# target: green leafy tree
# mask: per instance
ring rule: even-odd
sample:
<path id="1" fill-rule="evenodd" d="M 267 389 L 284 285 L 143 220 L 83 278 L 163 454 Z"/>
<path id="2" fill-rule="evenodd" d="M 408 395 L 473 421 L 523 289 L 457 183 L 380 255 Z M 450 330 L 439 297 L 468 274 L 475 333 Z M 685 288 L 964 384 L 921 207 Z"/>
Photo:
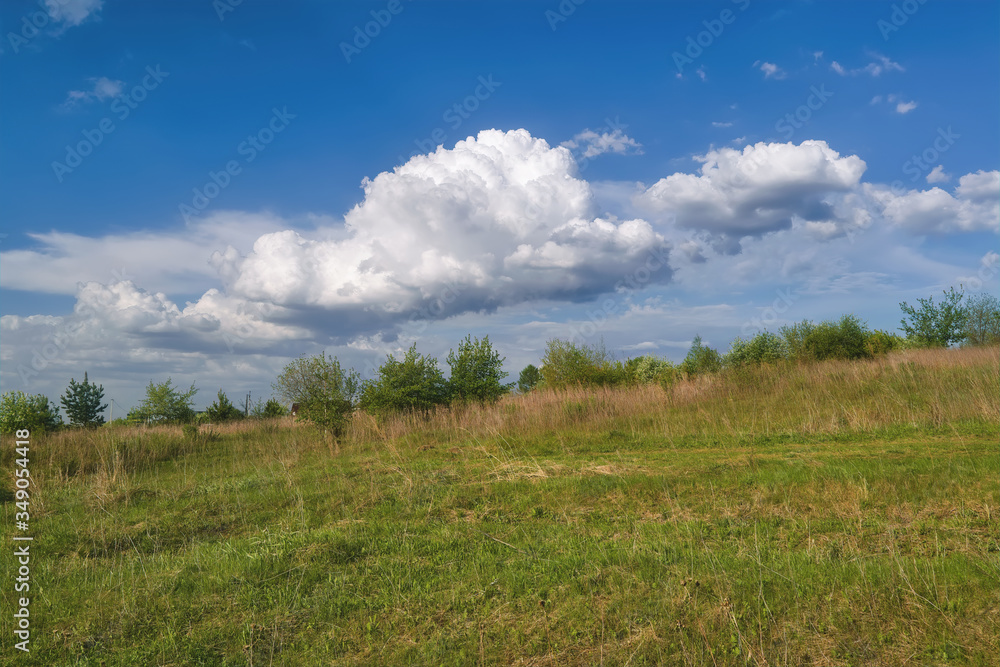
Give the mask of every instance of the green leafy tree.
<path id="1" fill-rule="evenodd" d="M 923 346 L 932 347 L 945 347 L 963 340 L 966 334 L 966 312 L 962 305 L 963 293 L 957 292 L 953 287 L 948 291 L 943 292 L 944 296 L 940 303 L 935 304 L 933 296 L 926 299 L 918 299 L 919 307 L 910 306 L 907 302 L 900 302 L 900 307 L 906 317 L 901 320 L 901 330 L 911 339 Z"/>
<path id="2" fill-rule="evenodd" d="M 445 380 L 436 358 L 417 353 L 415 343 L 405 354 L 403 360 L 398 360 L 390 354 L 385 363 L 378 369 L 376 378 L 365 382 L 361 392 L 360 406 L 369 413 L 383 416 L 395 412 L 415 411 L 426 412 L 438 405 L 446 404 L 448 399 L 448 384 Z"/>
<path id="3" fill-rule="evenodd" d="M 870 356 L 866 345 L 871 333 L 868 329 L 866 324 L 854 315 L 843 315 L 839 321 L 825 321 L 815 326 L 805 339 L 804 344 L 805 352 L 808 357 L 815 360 L 838 359 L 858 359 Z"/>
<path id="4" fill-rule="evenodd" d="M 258 419 L 267 419 L 287 416 L 289 412 L 282 404 L 273 398 L 270 398 L 265 402 L 258 401 L 253 407 L 251 411 L 251 417 Z"/>
<path id="5" fill-rule="evenodd" d="M 522 394 L 527 393 L 536 387 L 542 379 L 542 375 L 539 369 L 532 364 L 528 364 L 521 372 L 517 384 L 518 392 Z"/>
<path id="6" fill-rule="evenodd" d="M 86 370 L 83 383 L 76 383 L 72 377 L 67 391 L 61 398 L 61 403 L 71 424 L 75 426 L 92 427 L 103 425 L 105 421 L 101 413 L 107 408 L 107 404 L 101 404 L 104 394 L 103 385 L 99 386 L 90 382 Z"/>
<path id="7" fill-rule="evenodd" d="M 323 354 L 299 357 L 286 366 L 273 385 L 275 392 L 286 401 L 299 404 L 298 420 L 311 422 L 336 436 L 342 435 L 356 405 L 360 384 L 360 377 L 354 370 L 344 370 L 337 358 Z"/>
<path id="8" fill-rule="evenodd" d="M 785 358 L 785 345 L 781 337 L 770 332 L 764 331 L 757 334 L 749 340 L 738 337 L 732 342 L 730 350 L 723 359 L 724 364 L 729 367 L 751 365 L 758 365 L 764 363 L 772 363 Z"/>
<path id="9" fill-rule="evenodd" d="M 510 386 L 502 382 L 509 375 L 501 369 L 505 360 L 492 346 L 487 335 L 482 340 L 474 339 L 469 335 L 460 343 L 457 354 L 454 350 L 450 350 L 447 360 L 450 370 L 450 377 L 448 383 L 448 391 L 452 400 L 485 402 L 495 402 L 510 390 Z"/>
<path id="10" fill-rule="evenodd" d="M 172 379 L 168 378 L 166 382 L 157 385 L 151 380 L 147 388 L 145 397 L 138 407 L 129 412 L 129 420 L 158 423 L 189 423 L 195 419 L 192 397 L 198 392 L 193 383 L 187 392 L 182 392 L 172 386 Z"/>
<path id="11" fill-rule="evenodd" d="M 45 396 L 41 394 L 29 395 L 21 391 L 4 392 L 0 398 L 0 432 L 7 434 L 23 429 L 29 429 L 32 433 L 45 432 L 51 432 L 57 430 L 62 423 L 59 413 L 59 408 Z"/>
<path id="12" fill-rule="evenodd" d="M 783 346 L 786 354 L 789 359 L 797 361 L 802 361 L 807 360 L 809 356 L 807 351 L 805 342 L 816 327 L 815 324 L 808 320 L 804 320 L 796 324 L 783 326 L 779 330 L 779 334 L 783 340 Z"/>
<path id="13" fill-rule="evenodd" d="M 685 359 L 680 365 L 681 370 L 685 373 L 692 376 L 713 372 L 720 370 L 722 366 L 722 360 L 718 351 L 713 348 L 704 345 L 700 335 L 696 335 L 692 342 L 692 346 L 689 351 Z"/>
<path id="14" fill-rule="evenodd" d="M 994 345 L 1000 343 L 1000 300 L 995 296 L 985 292 L 968 299 L 964 307 L 966 318 L 964 333 L 964 343 L 971 346 Z"/>
<path id="15" fill-rule="evenodd" d="M 577 385 L 611 385 L 627 383 L 630 379 L 630 374 L 627 366 L 613 360 L 602 343 L 593 345 L 579 344 L 567 340 L 553 339 L 547 342 L 546 350 L 542 358 L 541 373 L 546 387 L 559 388 Z"/>
<path id="16" fill-rule="evenodd" d="M 244 412 L 232 404 L 222 389 L 220 389 L 217 395 L 217 399 L 206 409 L 206 413 L 210 421 L 214 423 L 218 423 L 240 419 L 244 417 Z"/>
<path id="17" fill-rule="evenodd" d="M 648 384 L 660 382 L 661 378 L 668 375 L 672 376 L 676 371 L 676 367 L 671 361 L 652 355 L 645 355 L 630 361 L 635 361 L 633 373 L 636 381 L 642 384 Z"/>

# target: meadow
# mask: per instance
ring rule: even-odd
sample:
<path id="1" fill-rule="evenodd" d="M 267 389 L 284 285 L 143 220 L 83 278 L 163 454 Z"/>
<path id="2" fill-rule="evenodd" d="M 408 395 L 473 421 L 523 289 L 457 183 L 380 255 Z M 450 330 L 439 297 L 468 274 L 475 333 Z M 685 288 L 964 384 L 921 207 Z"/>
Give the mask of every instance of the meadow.
<path id="1" fill-rule="evenodd" d="M 31 653 L 12 650 L 15 559 L 2 558 L 4 665 L 609 665 L 994 665 L 1000 650 L 1000 396 L 1000 351 L 996 347 L 898 351 L 872 360 L 764 365 L 682 380 L 673 385 L 533 391 L 488 405 L 470 404 L 378 420 L 358 411 L 339 440 L 289 418 L 199 428 L 196 435 L 179 427 L 118 427 L 63 431 L 33 440 Z M 2 518 L 5 534 L 14 526 L 13 473 L 3 475 Z M 3 470 L 13 471 L 13 438 L 3 437 Z"/>

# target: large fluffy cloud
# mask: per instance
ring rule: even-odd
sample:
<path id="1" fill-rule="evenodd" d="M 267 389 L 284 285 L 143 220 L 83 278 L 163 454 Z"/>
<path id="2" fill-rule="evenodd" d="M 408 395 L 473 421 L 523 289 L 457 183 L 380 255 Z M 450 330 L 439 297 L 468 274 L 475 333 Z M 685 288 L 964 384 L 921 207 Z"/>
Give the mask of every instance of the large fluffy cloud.
<path id="1" fill-rule="evenodd" d="M 215 254 L 212 260 L 232 297 L 282 306 L 290 319 L 308 325 L 320 318 L 346 335 L 389 329 L 414 316 L 442 317 L 472 310 L 479 311 L 541 299 L 582 300 L 613 289 L 614 284 L 656 256 L 658 265 L 655 280 L 668 281 L 663 238 L 645 221 L 597 217 L 590 184 L 576 177 L 577 164 L 567 148 L 554 147 L 522 130 L 506 132 L 487 130 L 445 149 L 411 159 L 407 163 L 364 182 L 365 199 L 345 215 L 345 234 L 333 239 L 311 239 L 291 230 L 262 235 L 245 257 L 233 248 Z"/>
<path id="2" fill-rule="evenodd" d="M 927 190 L 913 190 L 898 195 L 885 187 L 867 186 L 866 191 L 883 206 L 883 215 L 888 222 L 916 234 L 985 231 L 997 231 L 1000 226 L 1000 171 L 980 171 L 962 176 L 953 195 L 937 186 Z"/>
<path id="3" fill-rule="evenodd" d="M 714 150 L 696 158 L 702 163 L 699 174 L 676 173 L 661 179 L 636 197 L 636 204 L 647 211 L 672 214 L 677 225 L 734 239 L 790 228 L 795 218 L 814 223 L 836 224 L 842 221 L 836 210 L 834 195 L 848 192 L 857 186 L 866 167 L 865 162 L 856 156 L 842 157 L 823 141 L 805 141 L 798 145 L 790 143 L 759 143 L 740 150 L 725 148 Z"/>

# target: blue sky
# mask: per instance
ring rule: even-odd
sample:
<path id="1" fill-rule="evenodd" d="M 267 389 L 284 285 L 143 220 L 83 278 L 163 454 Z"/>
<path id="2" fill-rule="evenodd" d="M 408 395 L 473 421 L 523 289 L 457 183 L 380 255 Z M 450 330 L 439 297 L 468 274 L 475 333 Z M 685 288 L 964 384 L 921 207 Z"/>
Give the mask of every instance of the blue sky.
<path id="1" fill-rule="evenodd" d="M 55 397 L 86 370 L 125 408 L 136 403 L 149 380 L 197 384 L 199 407 L 219 389 L 265 397 L 276 374 L 291 357 L 327 350 L 364 372 L 412 343 L 442 359 L 465 334 L 491 335 L 513 374 L 540 357 L 548 338 L 574 336 L 581 342 L 603 342 L 621 357 L 649 353 L 680 360 L 696 333 L 724 352 L 734 337 L 804 319 L 822 320 L 853 312 L 879 329 L 899 326 L 899 304 L 962 283 L 968 291 L 997 290 L 1000 4 L 994 2 L 715 2 L 336 2 L 43 0 L 4 3 L 0 16 L 0 232 L 0 385 Z"/>

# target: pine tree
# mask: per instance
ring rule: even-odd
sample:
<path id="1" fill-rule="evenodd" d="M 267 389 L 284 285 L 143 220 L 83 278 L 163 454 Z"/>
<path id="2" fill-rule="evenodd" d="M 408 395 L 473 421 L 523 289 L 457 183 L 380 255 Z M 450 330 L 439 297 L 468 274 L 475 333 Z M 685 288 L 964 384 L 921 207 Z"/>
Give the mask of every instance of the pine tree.
<path id="1" fill-rule="evenodd" d="M 83 383 L 76 383 L 72 377 L 66 393 L 60 399 L 72 426 L 101 426 L 105 420 L 101 414 L 108 404 L 100 405 L 104 395 L 103 385 L 99 386 L 89 381 L 86 371 Z"/>

